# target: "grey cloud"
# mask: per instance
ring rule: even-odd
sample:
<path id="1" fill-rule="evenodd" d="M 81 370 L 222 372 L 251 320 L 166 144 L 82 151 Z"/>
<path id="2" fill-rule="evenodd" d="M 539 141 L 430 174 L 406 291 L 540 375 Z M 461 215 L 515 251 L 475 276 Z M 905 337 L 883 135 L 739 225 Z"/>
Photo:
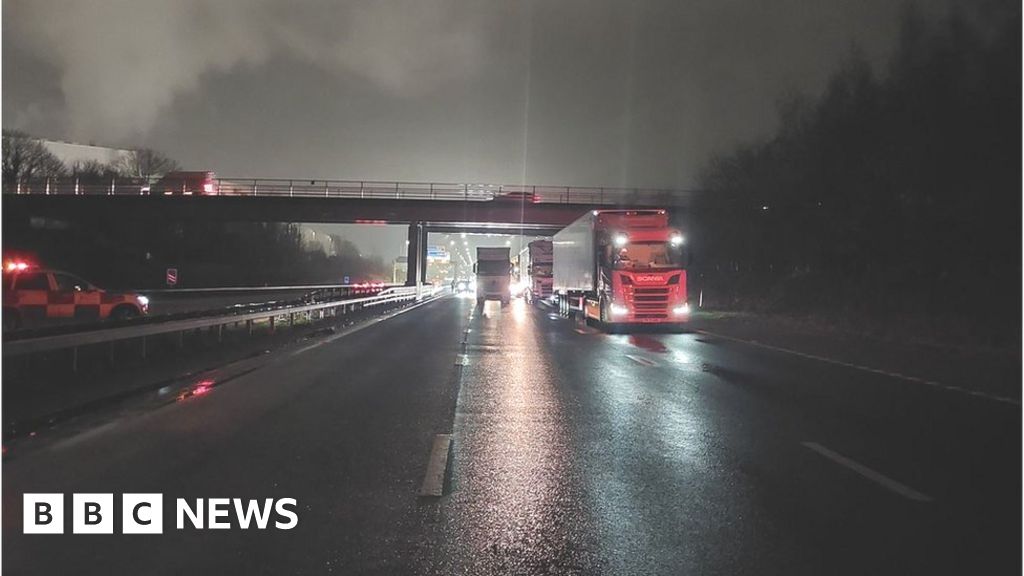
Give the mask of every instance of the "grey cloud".
<path id="1" fill-rule="evenodd" d="M 820 91 L 830 71 L 854 42 L 879 68 L 894 42 L 901 5 L 890 0 L 779 0 L 775 2 L 710 0 L 561 0 L 557 1 L 455 0 L 294 1 L 270 0 L 9 0 L 3 3 L 4 124 L 52 137 L 161 148 L 193 168 L 254 177 L 317 177 L 516 182 L 610 186 L 690 186 L 710 153 L 768 133 L 775 125 L 775 100 L 785 93 Z M 927 12 L 940 12 L 954 0 L 922 2 Z"/>
<path id="2" fill-rule="evenodd" d="M 14 35 L 61 72 L 60 84 L 69 116 L 68 135 L 77 139 L 115 140 L 146 133 L 176 97 L 197 91 L 208 75 L 230 73 L 234 68 L 258 66 L 274 53 L 285 52 L 332 73 L 352 72 L 392 93 L 415 94 L 462 74 L 471 73 L 478 66 L 481 47 L 472 27 L 451 27 L 453 4 L 443 0 L 417 0 L 357 3 L 346 6 L 333 2 L 278 3 L 265 0 L 176 0 L 33 0 L 5 2 L 5 22 L 15 20 Z"/>

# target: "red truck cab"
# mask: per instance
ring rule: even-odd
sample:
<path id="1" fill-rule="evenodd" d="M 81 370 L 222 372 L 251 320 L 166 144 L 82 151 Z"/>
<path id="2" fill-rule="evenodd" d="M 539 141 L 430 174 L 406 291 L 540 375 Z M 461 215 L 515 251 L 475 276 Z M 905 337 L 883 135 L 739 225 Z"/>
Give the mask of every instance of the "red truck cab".
<path id="1" fill-rule="evenodd" d="M 217 195 L 219 191 L 218 181 L 214 172 L 208 171 L 176 171 L 167 173 L 150 188 L 150 193 L 161 195 Z"/>
<path id="2" fill-rule="evenodd" d="M 581 311 L 587 319 L 606 325 L 625 324 L 679 324 L 689 320 L 690 308 L 687 300 L 684 237 L 681 231 L 669 225 L 666 210 L 595 210 L 585 215 L 554 236 L 554 288 L 564 312 L 574 309 Z"/>

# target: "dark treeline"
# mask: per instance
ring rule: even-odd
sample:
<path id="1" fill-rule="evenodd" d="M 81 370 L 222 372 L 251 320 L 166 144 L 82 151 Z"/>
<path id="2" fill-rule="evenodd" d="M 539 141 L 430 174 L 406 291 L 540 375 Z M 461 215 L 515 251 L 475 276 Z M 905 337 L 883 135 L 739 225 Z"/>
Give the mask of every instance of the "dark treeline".
<path id="1" fill-rule="evenodd" d="M 39 221 L 34 223 L 13 223 L 5 232 L 5 252 L 28 254 L 40 264 L 76 273 L 103 286 L 116 287 L 153 288 L 162 286 L 167 268 L 179 268 L 179 286 L 186 287 L 285 285 L 341 283 L 346 275 L 354 282 L 391 280 L 391 269 L 379 259 L 363 258 L 355 245 L 341 237 L 332 236 L 327 250 L 322 244 L 304 245 L 298 225 L 286 223 L 154 223 L 124 222 L 98 224 L 87 218 L 74 222 Z M 112 178 L 153 178 L 178 169 L 178 162 L 150 149 L 131 150 L 112 164 L 90 161 L 65 164 L 50 152 L 40 140 L 19 131 L 3 130 L 3 185 L 12 189 L 20 181 L 44 178 L 73 178 L 84 183 L 107 182 Z"/>
<path id="2" fill-rule="evenodd" d="M 380 258 L 362 257 L 357 246 L 337 235 L 331 235 L 330 255 L 322 244 L 304 242 L 298 225 L 287 223 L 196 223 L 170 225 L 169 231 L 153 249 L 161 258 L 184 263 L 179 266 L 183 282 L 194 285 L 210 286 L 229 285 L 281 285 L 341 283 L 345 275 L 352 281 L 377 281 L 390 279 L 390 271 Z"/>
<path id="3" fill-rule="evenodd" d="M 178 268 L 180 287 L 250 286 L 273 285 L 340 284 L 347 275 L 352 282 L 390 281 L 391 269 L 380 258 L 363 256 L 355 244 L 333 234 L 328 245 L 303 241 L 298 224 L 262 222 L 207 223 L 203 222 L 178 223 L 124 222 L 96 227 L 80 222 L 40 221 L 31 226 L 5 231 L 5 250 L 26 254 L 43 265 L 70 271 L 106 287 L 163 288 L 166 268 Z"/>
<path id="4" fill-rule="evenodd" d="M 176 161 L 155 150 L 144 148 L 127 151 L 115 161 L 109 164 L 94 160 L 79 161 L 68 163 L 63 162 L 49 150 L 42 141 L 22 131 L 3 129 L 2 134 L 2 180 L 4 187 L 13 188 L 20 182 L 45 179 L 65 178 L 85 184 L 108 183 L 113 178 L 156 178 L 180 168 Z"/>
<path id="5" fill-rule="evenodd" d="M 912 324 L 934 333 L 941 328 L 974 328 L 1002 342 L 1018 339 L 1020 312 L 1021 116 L 1020 3 L 988 3 L 970 11 L 954 11 L 937 23 L 927 20 L 911 7 L 903 11 L 901 35 L 887 68 L 875 71 L 854 48 L 836 70 L 820 98 L 789 97 L 779 104 L 779 127 L 774 137 L 714 158 L 702 174 L 702 194 L 694 210 L 696 262 L 692 289 L 704 289 L 706 305 L 839 319 Z"/>

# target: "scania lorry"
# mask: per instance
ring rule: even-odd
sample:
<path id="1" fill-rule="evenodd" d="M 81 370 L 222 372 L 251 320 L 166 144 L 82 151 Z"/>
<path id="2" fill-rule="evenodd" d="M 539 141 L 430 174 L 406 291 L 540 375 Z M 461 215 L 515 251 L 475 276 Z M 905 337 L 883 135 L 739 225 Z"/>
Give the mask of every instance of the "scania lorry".
<path id="1" fill-rule="evenodd" d="M 476 274 L 476 294 L 477 304 L 482 306 L 485 300 L 500 300 L 503 305 L 509 303 L 511 296 L 510 284 L 511 274 L 510 247 L 477 247 L 477 260 L 473 267 Z"/>
<path id="2" fill-rule="evenodd" d="M 681 324 L 689 320 L 690 307 L 687 300 L 684 252 L 685 239 L 680 230 L 670 227 L 666 210 L 596 210 L 589 212 L 556 234 L 553 239 L 553 287 L 561 312 L 568 314 L 575 310 L 582 312 L 588 321 L 598 322 L 607 327 L 624 324 L 643 323 Z"/>

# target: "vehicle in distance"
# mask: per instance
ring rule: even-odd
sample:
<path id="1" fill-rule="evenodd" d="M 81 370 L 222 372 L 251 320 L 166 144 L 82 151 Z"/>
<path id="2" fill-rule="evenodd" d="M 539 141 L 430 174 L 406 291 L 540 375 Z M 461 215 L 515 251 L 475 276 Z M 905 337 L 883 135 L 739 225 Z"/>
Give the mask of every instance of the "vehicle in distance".
<path id="1" fill-rule="evenodd" d="M 510 247 L 477 247 L 477 260 L 473 267 L 476 275 L 476 297 L 478 305 L 482 305 L 487 300 L 500 300 L 503 305 L 509 303 L 511 296 L 511 270 Z"/>
<path id="2" fill-rule="evenodd" d="M 508 192 L 500 193 L 494 197 L 494 201 L 508 201 L 534 203 L 540 202 L 540 197 L 532 191 L 510 191 Z"/>
<path id="3" fill-rule="evenodd" d="M 553 261 L 552 254 L 552 242 L 548 240 L 533 240 L 517 256 L 515 268 L 517 275 L 517 289 L 529 303 L 551 298 L 553 285 L 552 270 Z"/>
<path id="4" fill-rule="evenodd" d="M 456 294 L 469 292 L 473 289 L 472 285 L 472 281 L 467 279 L 458 279 L 452 281 L 452 291 Z"/>
<path id="5" fill-rule="evenodd" d="M 10 261 L 5 263 L 2 274 L 3 290 L 3 330 L 10 330 L 64 321 L 92 321 L 108 319 L 125 319 L 148 314 L 148 298 L 136 293 L 103 290 L 75 275 L 58 270 L 38 268 L 23 262 Z"/>
<path id="6" fill-rule="evenodd" d="M 568 313 L 573 309 L 581 309 L 588 321 L 596 321 L 606 326 L 636 323 L 682 323 L 688 320 L 690 309 L 687 299 L 683 235 L 679 230 L 669 226 L 666 210 L 595 210 L 586 214 L 556 234 L 553 239 L 553 287 L 563 313 Z"/>
<path id="7" fill-rule="evenodd" d="M 144 188 L 143 191 L 153 194 L 172 195 L 217 195 L 219 191 L 216 174 L 210 171 L 174 171 L 166 174 L 154 184 L 150 186 L 148 190 Z"/>

